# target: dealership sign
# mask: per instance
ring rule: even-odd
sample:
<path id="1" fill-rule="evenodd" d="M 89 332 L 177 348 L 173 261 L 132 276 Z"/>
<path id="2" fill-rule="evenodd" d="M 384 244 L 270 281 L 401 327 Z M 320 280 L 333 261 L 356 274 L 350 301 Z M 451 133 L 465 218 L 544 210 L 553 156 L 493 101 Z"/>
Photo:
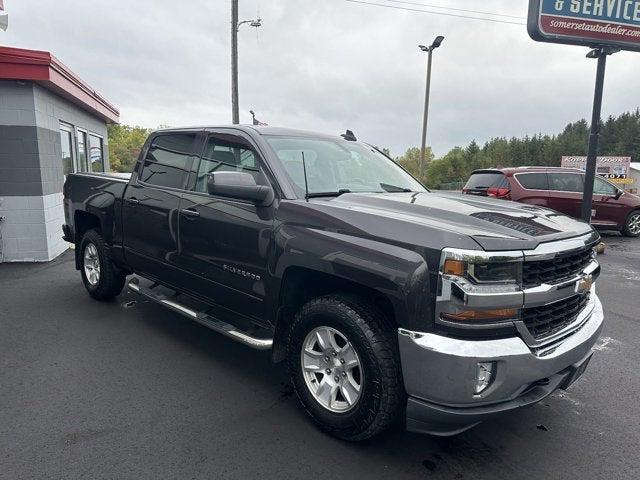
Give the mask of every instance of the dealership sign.
<path id="1" fill-rule="evenodd" d="M 640 51 L 640 0 L 530 0 L 528 23 L 528 30 L 530 35 L 534 40 L 546 42 L 571 44 L 591 47 L 608 46 L 625 50 Z"/>
<path id="2" fill-rule="evenodd" d="M 597 157 L 596 166 L 596 174 L 613 182 L 622 184 L 633 183 L 628 177 L 630 171 L 631 157 L 603 157 Z M 587 163 L 587 157 L 583 156 L 563 156 L 561 166 L 565 168 L 576 168 L 585 171 Z"/>

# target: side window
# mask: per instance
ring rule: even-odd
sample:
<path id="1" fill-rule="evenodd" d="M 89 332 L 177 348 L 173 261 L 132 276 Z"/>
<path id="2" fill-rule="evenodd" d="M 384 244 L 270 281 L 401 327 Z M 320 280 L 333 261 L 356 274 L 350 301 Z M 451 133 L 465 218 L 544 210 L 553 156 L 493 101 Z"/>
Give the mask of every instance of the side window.
<path id="1" fill-rule="evenodd" d="M 207 184 L 209 175 L 215 172 L 223 172 L 227 171 L 244 172 L 249 173 L 254 176 L 257 183 L 264 183 L 263 177 L 260 171 L 257 158 L 250 145 L 245 142 L 242 138 L 229 135 L 215 135 L 209 137 L 197 169 L 197 176 L 194 191 L 202 193 L 207 193 Z"/>
<path id="2" fill-rule="evenodd" d="M 617 192 L 617 190 L 615 187 L 599 177 L 595 177 L 594 189 L 593 193 L 598 195 L 615 196 Z"/>
<path id="3" fill-rule="evenodd" d="M 548 173 L 549 185 L 549 189 L 554 191 L 575 192 L 583 192 L 583 178 L 581 174 L 567 173 Z"/>
<path id="4" fill-rule="evenodd" d="M 63 173 L 64 176 L 75 172 L 75 168 L 72 127 L 65 124 L 60 124 L 61 155 L 62 159 Z"/>
<path id="5" fill-rule="evenodd" d="M 89 134 L 90 160 L 89 158 L 90 168 L 91 172 L 104 172 L 103 143 L 103 139 L 98 136 L 93 134 Z"/>
<path id="6" fill-rule="evenodd" d="M 78 156 L 78 162 L 80 171 L 84 172 L 88 171 L 87 154 L 87 145 L 88 147 L 87 138 L 87 133 L 81 130 L 77 130 Z"/>
<path id="7" fill-rule="evenodd" d="M 517 180 L 521 184 L 523 188 L 533 190 L 547 190 L 549 189 L 547 177 L 547 173 L 528 173 L 526 174 L 520 174 L 516 176 Z"/>
<path id="8" fill-rule="evenodd" d="M 188 175 L 188 163 L 192 153 L 192 149 L 195 138 L 195 134 L 174 134 L 160 135 L 154 138 L 147 153 L 139 180 L 145 183 L 162 187 L 183 188 Z"/>

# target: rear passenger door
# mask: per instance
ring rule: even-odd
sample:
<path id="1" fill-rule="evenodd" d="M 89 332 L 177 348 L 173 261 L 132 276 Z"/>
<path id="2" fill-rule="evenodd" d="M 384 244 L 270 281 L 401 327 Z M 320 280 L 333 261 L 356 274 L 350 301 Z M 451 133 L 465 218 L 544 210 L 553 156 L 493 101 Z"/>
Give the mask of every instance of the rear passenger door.
<path id="1" fill-rule="evenodd" d="M 518 189 L 517 198 L 514 193 L 515 189 L 512 188 L 512 198 L 519 202 L 544 207 L 549 207 L 549 190 L 547 174 L 544 172 L 533 172 L 529 173 L 523 173 L 514 175 L 515 179 L 519 184 L 521 188 Z"/>
<path id="2" fill-rule="evenodd" d="M 171 267 L 175 267 L 178 253 L 178 214 L 181 198 L 188 180 L 198 135 L 193 132 L 160 133 L 152 138 L 146 152 L 144 161 L 138 164 L 136 173 L 126 190 L 123 203 L 123 232 L 125 255 L 128 262 L 136 272 L 150 276 L 168 283 L 177 283 L 175 272 Z"/>
<path id="3" fill-rule="evenodd" d="M 268 254 L 271 244 L 276 201 L 269 206 L 258 206 L 250 202 L 210 195 L 207 190 L 207 180 L 212 172 L 235 171 L 251 173 L 258 184 L 273 184 L 268 179 L 264 165 L 256 148 L 245 134 L 238 131 L 220 131 L 210 132 L 206 140 L 203 153 L 193 165 L 189 190 L 183 197 L 179 222 L 181 252 L 179 265 L 193 276 L 194 280 L 191 284 L 193 291 L 226 309 L 256 318 L 263 318 Z"/>
<path id="4" fill-rule="evenodd" d="M 549 207 L 560 212 L 575 218 L 581 218 L 581 208 L 584 189 L 583 177 L 580 173 L 560 172 L 548 172 L 549 190 Z"/>

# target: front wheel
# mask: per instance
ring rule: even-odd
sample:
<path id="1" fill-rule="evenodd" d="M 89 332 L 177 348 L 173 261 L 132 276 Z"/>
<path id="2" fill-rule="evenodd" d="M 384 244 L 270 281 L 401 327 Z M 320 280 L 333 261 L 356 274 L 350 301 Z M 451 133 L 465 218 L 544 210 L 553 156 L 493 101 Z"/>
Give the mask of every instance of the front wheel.
<path id="1" fill-rule="evenodd" d="M 635 210 L 629 214 L 626 220 L 624 229 L 622 230 L 623 235 L 630 237 L 640 237 L 640 210 Z"/>
<path id="2" fill-rule="evenodd" d="M 124 287 L 126 276 L 114 265 L 109 257 L 109 253 L 101 234 L 96 230 L 90 230 L 84 235 L 80 244 L 81 274 L 83 282 L 87 291 L 92 298 L 99 300 L 109 300 L 119 295 Z"/>
<path id="3" fill-rule="evenodd" d="M 381 432 L 390 426 L 399 416 L 404 395 L 399 357 L 394 332 L 381 312 L 358 297 L 332 295 L 311 300 L 298 312 L 290 329 L 287 348 L 288 352 L 288 366 L 294 388 L 306 411 L 320 428 L 337 437 L 353 441 L 363 440 Z"/>

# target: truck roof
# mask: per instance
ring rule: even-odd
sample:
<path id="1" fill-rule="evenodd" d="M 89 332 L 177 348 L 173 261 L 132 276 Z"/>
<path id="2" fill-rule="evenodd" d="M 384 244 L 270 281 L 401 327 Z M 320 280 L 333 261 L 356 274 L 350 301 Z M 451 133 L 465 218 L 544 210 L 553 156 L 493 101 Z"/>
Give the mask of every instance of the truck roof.
<path id="1" fill-rule="evenodd" d="M 243 125 L 244 124 L 232 125 L 227 124 L 225 125 L 205 125 L 157 129 L 156 132 L 162 132 L 202 130 L 225 129 L 233 129 L 243 131 L 249 134 L 254 133 L 266 136 L 292 136 L 301 137 L 330 138 L 339 139 L 340 135 L 332 135 L 283 127 L 267 126 Z"/>

